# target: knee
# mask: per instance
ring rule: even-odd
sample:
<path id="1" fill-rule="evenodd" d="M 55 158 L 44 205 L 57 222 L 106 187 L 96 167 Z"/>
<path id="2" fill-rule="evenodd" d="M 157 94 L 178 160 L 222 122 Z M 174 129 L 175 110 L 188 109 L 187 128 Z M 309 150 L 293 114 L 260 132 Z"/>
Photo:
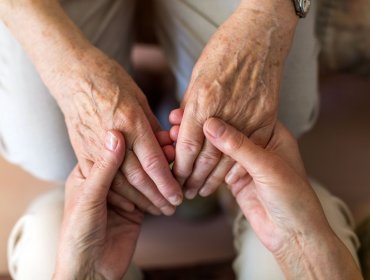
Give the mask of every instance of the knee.
<path id="1" fill-rule="evenodd" d="M 54 271 L 59 234 L 63 211 L 64 197 L 64 193 L 62 188 L 57 188 L 43 195 L 33 202 L 25 215 L 20 218 L 14 227 L 10 235 L 8 242 L 8 258 L 9 270 L 13 279 L 51 279 Z"/>
<path id="2" fill-rule="evenodd" d="M 234 223 L 234 229 L 235 247 L 237 254 L 237 256 L 233 264 L 233 268 L 237 279 L 285 279 L 285 278 L 279 266 L 274 257 L 264 246 L 259 240 L 257 236 L 252 229 L 245 218 L 240 214 Z"/>

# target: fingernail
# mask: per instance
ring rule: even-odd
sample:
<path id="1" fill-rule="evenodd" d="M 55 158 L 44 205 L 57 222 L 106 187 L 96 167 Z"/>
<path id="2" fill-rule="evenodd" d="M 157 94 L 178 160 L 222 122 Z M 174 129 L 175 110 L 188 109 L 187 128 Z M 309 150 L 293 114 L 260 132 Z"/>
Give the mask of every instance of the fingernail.
<path id="1" fill-rule="evenodd" d="M 105 143 L 106 148 L 110 150 L 111 151 L 115 151 L 116 148 L 118 144 L 118 140 L 117 138 L 112 132 L 108 131 L 106 136 Z"/>
<path id="2" fill-rule="evenodd" d="M 224 132 L 226 130 L 226 126 L 223 121 L 214 119 L 212 119 L 208 122 L 207 129 L 208 133 L 215 138 L 217 138 L 221 136 Z"/>
<path id="3" fill-rule="evenodd" d="M 149 206 L 147 209 L 148 212 L 153 215 L 158 216 L 162 214 L 162 213 L 157 207 L 153 206 Z"/>
<path id="4" fill-rule="evenodd" d="M 190 189 L 185 192 L 185 197 L 190 200 L 195 198 L 197 194 L 197 190 L 195 189 Z"/>
<path id="5" fill-rule="evenodd" d="M 207 197 L 209 195 L 209 191 L 207 190 L 208 189 L 203 187 L 199 192 L 199 195 L 203 197 Z"/>
<path id="6" fill-rule="evenodd" d="M 237 175 L 233 173 L 229 173 L 225 178 L 225 182 L 230 185 L 231 185 L 235 183 L 239 180 L 239 176 L 237 176 Z"/>
<path id="7" fill-rule="evenodd" d="M 175 195 L 169 198 L 169 202 L 173 205 L 175 206 L 179 206 L 182 202 L 183 198 L 182 195 L 177 194 L 179 195 Z"/>
<path id="8" fill-rule="evenodd" d="M 165 207 L 161 207 L 160 209 L 163 214 L 167 216 L 170 216 L 174 214 L 176 209 L 175 207 L 167 206 L 163 206 Z"/>

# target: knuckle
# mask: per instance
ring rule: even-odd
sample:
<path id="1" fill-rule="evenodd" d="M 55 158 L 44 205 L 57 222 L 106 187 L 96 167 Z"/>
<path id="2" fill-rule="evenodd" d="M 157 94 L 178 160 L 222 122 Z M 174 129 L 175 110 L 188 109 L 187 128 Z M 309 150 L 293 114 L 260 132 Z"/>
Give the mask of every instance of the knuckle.
<path id="1" fill-rule="evenodd" d="M 197 164 L 201 167 L 204 166 L 212 166 L 216 165 L 219 160 L 220 157 L 218 152 L 202 152 L 199 156 L 197 160 Z"/>
<path id="2" fill-rule="evenodd" d="M 222 93 L 223 92 L 222 87 L 219 81 L 218 80 L 208 81 L 200 81 L 200 79 L 196 87 L 196 90 L 200 98 L 206 97 L 207 99 L 207 100 L 204 101 L 209 101 L 207 95 L 212 94 L 212 95 L 216 94 L 217 95 Z"/>
<path id="3" fill-rule="evenodd" d="M 242 133 L 232 133 L 234 134 L 229 136 L 225 139 L 224 146 L 226 151 L 229 152 L 234 152 L 239 150 L 243 145 L 245 140 L 244 141 L 244 137 Z"/>
<path id="4" fill-rule="evenodd" d="M 152 155 L 147 155 L 144 159 L 142 163 L 142 166 L 145 171 L 149 173 L 154 172 L 158 170 L 163 170 L 162 167 L 163 169 L 162 159 L 163 159 L 160 155 L 154 154 L 150 154 Z"/>
<path id="5" fill-rule="evenodd" d="M 207 176 L 205 175 L 201 172 L 194 172 L 189 178 L 186 183 L 186 188 L 193 189 L 197 189 L 200 185 L 205 180 Z"/>
<path id="6" fill-rule="evenodd" d="M 95 165 L 97 169 L 104 170 L 112 168 L 115 166 L 115 162 L 113 160 L 106 158 L 102 156 L 99 156 L 96 162 L 95 161 Z"/>
<path id="7" fill-rule="evenodd" d="M 116 191 L 118 193 L 122 195 L 126 192 L 127 188 L 130 187 L 129 183 L 125 180 L 124 176 L 122 176 L 119 172 L 116 177 L 114 179 L 112 185 L 112 189 Z"/>
<path id="8" fill-rule="evenodd" d="M 162 196 L 154 196 L 153 200 L 152 198 L 151 200 L 154 206 L 155 204 L 155 206 L 160 208 L 169 204 L 167 202 Z"/>
<path id="9" fill-rule="evenodd" d="M 178 149 L 181 150 L 181 153 L 184 153 L 188 155 L 198 155 L 199 151 L 201 147 L 202 143 L 201 143 L 195 139 L 184 138 L 180 140 L 177 145 Z"/>
<path id="10" fill-rule="evenodd" d="M 125 131 L 131 131 L 135 129 L 138 125 L 139 124 L 141 119 L 138 114 L 137 106 L 133 106 L 131 105 L 126 108 L 122 109 L 118 109 L 115 113 L 114 118 L 114 127 L 117 127 L 122 129 Z"/>
<path id="11" fill-rule="evenodd" d="M 187 179 L 190 175 L 192 171 L 192 165 L 191 167 L 185 166 L 181 166 L 180 168 L 177 164 L 173 170 L 174 175 L 179 179 L 183 179 L 183 180 Z"/>
<path id="12" fill-rule="evenodd" d="M 142 169 L 140 168 L 133 168 L 135 169 L 131 169 L 125 172 L 126 173 L 125 175 L 129 183 L 134 186 L 140 186 L 145 185 L 146 181 L 146 175 Z"/>
<path id="13" fill-rule="evenodd" d="M 221 185 L 224 181 L 225 176 L 222 175 L 224 174 L 213 174 L 213 175 L 209 177 L 206 183 L 209 188 L 216 188 Z"/>

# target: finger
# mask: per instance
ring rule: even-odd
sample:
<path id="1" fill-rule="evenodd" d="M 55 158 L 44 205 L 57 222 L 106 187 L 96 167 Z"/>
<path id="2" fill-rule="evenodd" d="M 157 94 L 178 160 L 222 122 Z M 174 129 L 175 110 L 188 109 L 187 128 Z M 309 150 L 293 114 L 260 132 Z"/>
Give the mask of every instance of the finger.
<path id="1" fill-rule="evenodd" d="M 137 190 L 147 198 L 154 206 L 158 208 L 166 215 L 172 215 L 174 208 L 164 197 L 160 192 L 154 183 L 144 170 L 141 165 L 136 156 L 133 152 L 129 151 L 126 156 L 126 158 L 122 168 L 123 173 L 127 180 L 129 184 L 136 187 Z M 166 167 L 169 168 L 168 163 L 166 163 Z M 138 202 L 132 201 L 136 203 Z"/>
<path id="2" fill-rule="evenodd" d="M 194 110 L 188 105 L 185 110 L 183 119 L 180 128 L 178 137 L 176 145 L 176 157 L 173 170 L 176 177 L 181 186 L 186 181 L 192 172 L 194 163 L 200 152 L 203 145 L 204 139 L 204 135 L 202 129 L 202 124 L 198 123 L 194 118 Z"/>
<path id="3" fill-rule="evenodd" d="M 78 163 L 81 173 L 85 179 L 86 178 L 87 178 L 94 164 L 94 162 L 85 158 L 80 158 L 82 159 L 78 159 Z M 98 154 L 99 152 L 95 153 Z"/>
<path id="4" fill-rule="evenodd" d="M 234 165 L 227 174 L 225 178 L 225 182 L 229 185 L 231 185 L 233 184 L 242 178 L 248 173 L 244 168 L 243 166 L 238 163 L 235 163 Z"/>
<path id="5" fill-rule="evenodd" d="M 125 150 L 125 142 L 123 137 L 121 133 L 116 131 L 108 131 L 106 135 L 105 141 L 105 145 L 103 150 L 94 164 L 84 184 L 84 188 L 89 196 L 91 200 L 98 201 L 105 201 L 110 187 L 119 167 L 123 161 Z"/>
<path id="6" fill-rule="evenodd" d="M 161 147 L 168 145 L 172 145 L 173 143 L 172 139 L 171 139 L 169 131 L 160 131 L 155 133 L 156 138 Z"/>
<path id="7" fill-rule="evenodd" d="M 184 110 L 182 108 L 178 108 L 171 111 L 169 117 L 169 121 L 171 125 L 180 125 L 183 118 Z"/>
<path id="8" fill-rule="evenodd" d="M 179 125 L 174 125 L 176 126 L 171 127 L 169 134 L 170 134 L 171 139 L 173 142 L 177 142 L 178 137 L 179 133 L 180 127 Z"/>
<path id="9" fill-rule="evenodd" d="M 142 98 L 139 98 L 139 103 L 141 106 L 144 112 L 144 113 L 148 120 L 153 131 L 156 132 L 161 130 L 161 126 L 158 120 L 152 111 L 147 100 L 147 99 L 143 93 L 140 94 L 142 94 Z"/>
<path id="10" fill-rule="evenodd" d="M 112 186 L 112 190 L 119 195 L 123 197 L 129 201 L 134 203 L 138 208 L 145 212 L 148 212 L 154 215 L 157 215 L 158 209 L 142 194 L 135 188 L 131 185 L 129 184 L 127 180 L 121 172 L 118 172 L 115 178 Z M 164 214 L 168 215 L 168 213 Z"/>
<path id="11" fill-rule="evenodd" d="M 133 212 L 135 209 L 135 205 L 124 197 L 124 196 L 118 194 L 112 189 L 110 189 L 109 193 L 108 191 L 108 196 L 107 198 L 109 203 L 114 206 L 125 211 L 129 212 Z"/>
<path id="12" fill-rule="evenodd" d="M 168 162 L 168 163 L 172 163 L 175 159 L 175 147 L 172 145 L 169 145 L 162 147 L 162 149 L 165 155 Z"/>
<path id="13" fill-rule="evenodd" d="M 210 142 L 206 140 L 202 150 L 199 154 L 196 160 L 194 165 L 194 169 L 192 173 L 185 183 L 184 188 L 185 195 L 187 199 L 193 199 L 197 195 L 200 188 L 206 180 L 208 176 L 217 165 L 220 160 L 221 156 L 221 152 L 213 146 Z"/>
<path id="14" fill-rule="evenodd" d="M 271 138 L 274 125 L 269 125 L 258 129 L 254 131 L 249 135 L 249 139 L 255 144 L 261 147 L 265 148 Z"/>
<path id="15" fill-rule="evenodd" d="M 218 187 L 222 185 L 225 181 L 225 177 L 235 162 L 233 159 L 228 156 L 222 155 L 221 159 L 216 167 L 208 177 L 206 181 L 199 192 L 199 196 L 206 197 L 210 195 L 216 191 Z"/>
<path id="16" fill-rule="evenodd" d="M 156 137 L 166 157 L 168 163 L 172 163 L 174 161 L 175 157 L 175 149 L 173 145 L 173 140 L 171 139 L 169 131 L 160 131 L 156 133 Z"/>
<path id="17" fill-rule="evenodd" d="M 76 191 L 81 190 L 80 186 L 85 182 L 85 178 L 83 174 L 79 164 L 77 164 L 71 172 L 67 179 L 65 186 L 65 200 L 67 204 L 71 199 L 69 198 L 72 197 Z"/>
<path id="18" fill-rule="evenodd" d="M 238 204 L 241 206 L 245 205 L 245 202 L 249 201 L 248 200 L 247 196 L 246 198 L 247 193 L 242 194 L 243 190 L 247 192 L 249 191 L 245 188 L 249 186 L 253 179 L 247 172 L 243 177 L 241 177 L 231 185 L 228 185 L 228 187 L 235 198 L 236 197 L 238 200 L 240 197 L 244 198 L 244 201 L 238 201 Z M 242 207 L 242 209 L 245 209 L 245 207 Z"/>
<path id="19" fill-rule="evenodd" d="M 183 197 L 181 189 L 178 183 L 173 176 L 165 156 L 153 133 L 150 128 L 143 126 L 142 131 L 138 131 L 138 135 L 140 135 L 133 144 L 133 150 L 141 164 L 142 168 L 154 183 L 160 192 L 172 205 L 177 206 L 181 204 Z M 136 187 L 140 187 L 137 184 L 132 184 Z M 145 186 L 140 186 L 142 191 Z"/>
<path id="20" fill-rule="evenodd" d="M 269 155 L 260 147 L 256 145 L 243 134 L 221 120 L 216 118 L 212 118 L 207 120 L 204 126 L 204 132 L 207 139 L 221 151 L 235 160 L 244 167 L 251 176 L 257 175 L 259 171 L 266 172 L 265 168 L 267 167 L 269 159 Z"/>

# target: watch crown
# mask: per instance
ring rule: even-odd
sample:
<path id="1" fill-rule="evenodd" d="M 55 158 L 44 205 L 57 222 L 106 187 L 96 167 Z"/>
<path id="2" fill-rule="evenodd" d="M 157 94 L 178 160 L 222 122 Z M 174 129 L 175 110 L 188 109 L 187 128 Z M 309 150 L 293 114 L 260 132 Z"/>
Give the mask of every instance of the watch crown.
<path id="1" fill-rule="evenodd" d="M 311 4 L 311 0 L 294 0 L 296 12 L 299 17 L 305 17 L 307 14 L 309 10 Z"/>
<path id="2" fill-rule="evenodd" d="M 311 4 L 311 0 L 300 0 L 301 8 L 302 6 L 303 10 L 308 11 L 309 8 Z"/>

